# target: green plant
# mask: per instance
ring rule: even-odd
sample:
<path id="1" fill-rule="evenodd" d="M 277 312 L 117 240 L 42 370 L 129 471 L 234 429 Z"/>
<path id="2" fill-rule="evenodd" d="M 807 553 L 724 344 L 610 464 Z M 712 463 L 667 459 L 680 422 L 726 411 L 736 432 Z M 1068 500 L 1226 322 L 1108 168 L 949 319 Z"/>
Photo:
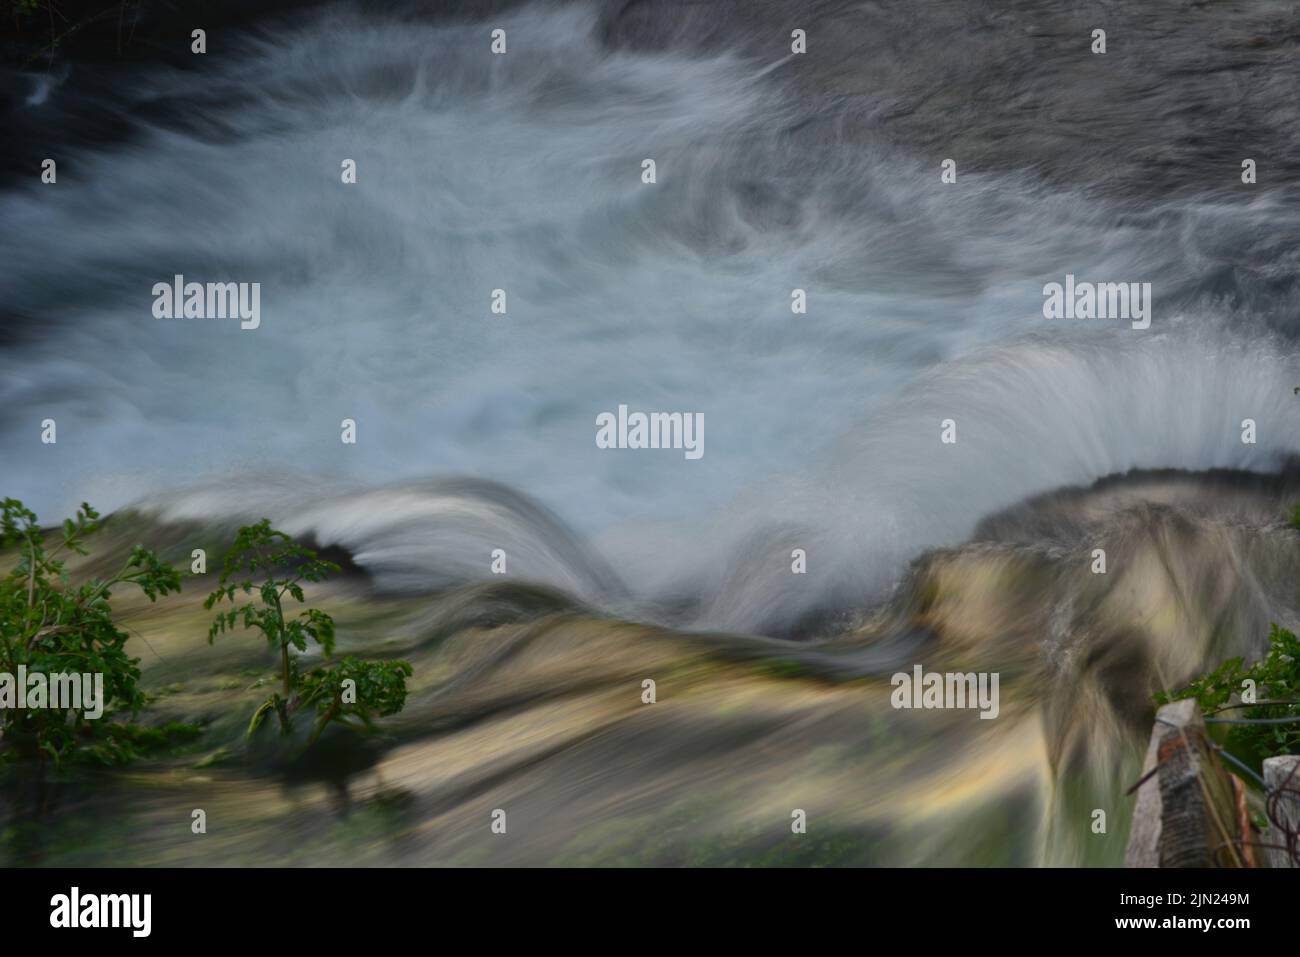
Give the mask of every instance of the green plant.
<path id="1" fill-rule="evenodd" d="M 218 588 L 204 601 L 207 610 L 228 599 L 234 605 L 237 593 L 257 594 L 257 602 L 248 602 L 219 614 L 209 629 L 209 642 L 238 624 L 261 632 L 280 657 L 280 687 L 253 713 L 247 732 L 251 737 L 270 713 L 276 714 L 282 735 L 291 731 L 293 714 L 304 707 L 313 706 L 317 715 L 311 738 L 313 742 L 331 721 L 350 727 L 373 728 L 373 717 L 390 715 L 402 709 L 406 695 L 405 680 L 413 671 L 407 662 L 368 663 L 349 656 L 333 666 L 321 666 L 303 675 L 291 650 L 305 653 L 311 640 L 318 644 L 327 660 L 333 655 L 336 628 L 332 617 L 319 609 L 305 608 L 296 615 L 287 615 L 284 606 L 288 599 L 305 604 L 302 582 L 322 582 L 340 566 L 318 558 L 315 552 L 297 544 L 265 520 L 241 528 L 225 561 Z"/>
<path id="2" fill-rule="evenodd" d="M 340 660 L 333 668 L 319 668 L 303 676 L 300 686 L 302 706 L 313 705 L 318 716 L 311 735 L 314 741 L 331 720 L 355 728 L 349 719 L 354 718 L 367 730 L 374 730 L 373 718 L 398 713 L 404 706 L 407 693 L 404 679 L 412 675 L 412 666 L 405 661 L 367 662 L 350 656 Z"/>
<path id="3" fill-rule="evenodd" d="M 1300 641 L 1295 634 L 1274 624 L 1270 632 L 1270 647 L 1266 657 L 1247 668 L 1242 657 L 1235 657 L 1177 691 L 1153 695 L 1157 704 L 1194 697 L 1203 712 L 1210 714 L 1230 710 L 1233 717 L 1258 722 L 1229 725 L 1226 746 L 1239 759 L 1258 764 L 1266 757 L 1300 752 Z M 1231 702 L 1252 686 L 1254 703 L 1246 702 L 1245 708 Z"/>
<path id="4" fill-rule="evenodd" d="M 18 561 L 0 581 L 0 672 L 12 683 L 20 673 L 43 676 L 46 687 L 53 689 L 52 676 L 102 676 L 102 688 L 92 709 L 101 713 L 88 718 L 87 708 L 15 707 L 9 701 L 0 711 L 0 726 L 5 731 L 0 746 L 0 764 L 33 758 L 43 767 L 47 759 L 56 765 L 81 760 L 105 764 L 122 764 L 155 742 L 146 729 L 103 719 L 112 711 L 129 711 L 133 716 L 146 704 L 139 686 L 139 661 L 124 650 L 129 635 L 114 624 L 111 605 L 112 590 L 121 585 L 137 586 L 151 601 L 181 588 L 180 573 L 140 545 L 132 548 L 122 569 L 107 579 L 92 578 L 74 585 L 60 553 L 87 555 L 86 540 L 105 525 L 98 512 L 84 502 L 74 518 L 63 522 L 59 544 L 46 551 L 46 535 L 35 514 L 16 499 L 7 498 L 0 502 L 0 548 L 16 548 Z M 82 689 L 83 706 L 89 693 Z"/>
<path id="5" fill-rule="evenodd" d="M 298 671 L 289 649 L 306 652 L 309 639 L 319 644 L 326 656 L 333 653 L 335 629 L 332 617 L 320 610 L 307 608 L 295 616 L 287 616 L 283 605 L 289 597 L 301 604 L 306 602 L 301 582 L 321 582 L 339 566 L 317 558 L 315 552 L 295 544 L 288 535 L 272 528 L 266 518 L 256 524 L 242 527 L 225 559 L 218 587 L 205 599 L 204 608 L 210 610 L 224 599 L 236 604 L 236 593 L 257 594 L 261 604 L 250 601 L 217 615 L 208 632 L 210 645 L 218 635 L 242 623 L 243 628 L 261 631 L 268 643 L 280 656 L 281 688 L 257 709 L 248 727 L 251 735 L 269 711 L 276 712 L 283 734 L 290 730 L 289 709 Z M 280 569 L 286 569 L 284 578 L 275 577 Z"/>

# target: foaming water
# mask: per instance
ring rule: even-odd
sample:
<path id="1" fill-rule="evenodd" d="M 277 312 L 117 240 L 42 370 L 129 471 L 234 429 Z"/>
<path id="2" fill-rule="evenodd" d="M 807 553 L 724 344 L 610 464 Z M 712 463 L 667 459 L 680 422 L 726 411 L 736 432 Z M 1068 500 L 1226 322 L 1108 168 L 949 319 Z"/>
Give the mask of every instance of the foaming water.
<path id="1" fill-rule="evenodd" d="M 771 63 L 728 55 L 610 52 L 595 39 L 590 8 L 524 9 L 500 19 L 512 43 L 508 56 L 485 56 L 483 26 L 390 21 L 338 12 L 244 42 L 243 54 L 202 73 L 141 75 L 135 101 L 144 119 L 130 144 L 67 163 L 59 183 L 0 196 L 0 281 L 21 342 L 0 356 L 6 489 L 52 517 L 83 498 L 107 509 L 198 482 L 206 490 L 180 509 L 191 514 L 270 512 L 290 530 L 345 544 L 394 588 L 487 576 L 491 548 L 505 548 L 514 573 L 613 607 L 701 626 L 783 631 L 823 607 L 855 606 L 882 593 L 918 548 L 960 540 L 984 514 L 1035 492 L 1135 467 L 1268 468 L 1300 445 L 1300 421 L 1288 404 L 1300 370 L 1286 315 L 1293 292 L 1265 269 L 1271 233 L 1300 234 L 1300 214 L 1263 189 L 1254 201 L 1165 204 L 1134 213 L 1049 188 L 1031 176 L 960 173 L 960 187 L 940 187 L 936 163 L 863 141 L 801 141 L 796 132 L 808 113 L 836 108 L 794 94 Z M 1153 283 L 1153 327 L 1042 318 L 1042 285 L 1071 272 L 1083 279 Z M 705 413 L 705 457 L 596 449 L 595 417 L 618 407 Z M 152 318 L 152 284 L 180 273 L 192 280 L 261 282 L 262 326 Z M 40 446 L 37 422 L 57 419 L 59 444 Z M 790 575 L 790 550 L 809 552 L 809 575 Z M 356 447 L 338 441 L 343 418 L 359 423 Z M 957 420 L 958 443 L 940 444 L 940 422 Z M 357 161 L 358 183 L 340 183 L 341 159 Z M 790 312 L 794 288 L 808 290 L 808 314 Z M 642 159 L 656 160 L 658 183 L 641 183 Z M 1256 420 L 1257 444 L 1241 443 L 1242 419 Z M 507 291 L 507 315 L 489 309 L 496 288 Z"/>
<path id="2" fill-rule="evenodd" d="M 267 474 L 258 476 L 252 492 L 234 490 L 222 483 L 187 487 L 153 497 L 146 508 L 168 522 L 252 521 L 263 515 L 274 515 L 278 527 L 294 536 L 308 537 L 322 545 L 343 545 L 383 590 L 424 592 L 482 579 L 496 549 L 504 552 L 504 575 L 543 584 L 602 607 L 631 609 L 624 585 L 601 557 L 572 534 L 557 517 L 527 498 L 497 483 L 461 479 L 437 480 L 378 488 L 358 488 Z"/>
<path id="3" fill-rule="evenodd" d="M 790 628 L 819 607 L 863 607 L 896 581 L 905 562 L 926 547 L 958 543 L 971 534 L 980 518 L 1041 491 L 1134 469 L 1219 466 L 1266 471 L 1281 467 L 1285 450 L 1300 448 L 1300 426 L 1288 382 L 1300 375 L 1300 358 L 1226 342 L 1151 336 L 1120 350 L 1111 343 L 1034 337 L 989 348 L 932 370 L 910 385 L 900 399 L 846 440 L 832 464 L 803 482 L 755 494 L 728 516 L 715 559 L 704 566 L 720 569 L 712 589 L 694 572 L 691 586 L 712 595 L 700 620 L 708 625 L 766 630 Z M 790 575 L 790 550 L 799 546 L 809 554 L 808 576 Z M 941 422 L 956 422 L 956 444 L 940 443 Z M 1254 419 L 1257 442 L 1243 443 L 1242 421 Z"/>
<path id="4" fill-rule="evenodd" d="M 827 464 L 806 476 L 772 481 L 750 489 L 705 524 L 619 527 L 588 543 L 547 509 L 499 484 L 464 480 L 434 481 L 372 489 L 262 475 L 237 487 L 223 483 L 171 492 L 153 500 L 163 518 L 184 521 L 272 514 L 288 532 L 347 547 L 386 589 L 423 590 L 487 578 L 493 548 L 506 551 L 510 577 L 550 585 L 608 611 L 695 627 L 792 634 L 825 613 L 860 609 L 877 602 L 898 579 L 907 561 L 926 548 L 966 539 L 981 518 L 1044 490 L 1133 469 L 1156 469 L 1171 461 L 1268 472 L 1284 464 L 1281 450 L 1300 448 L 1300 424 L 1277 381 L 1300 374 L 1300 361 L 1234 345 L 1214 349 L 1191 340 L 1173 345 L 1154 336 L 1121 353 L 1096 343 L 1032 338 L 987 349 L 932 370 L 851 435 Z M 808 574 L 790 574 L 791 551 L 799 547 L 808 555 Z M 951 417 L 958 425 L 956 444 L 939 443 L 940 424 Z M 1241 419 L 1253 418 L 1259 442 L 1243 444 Z"/>

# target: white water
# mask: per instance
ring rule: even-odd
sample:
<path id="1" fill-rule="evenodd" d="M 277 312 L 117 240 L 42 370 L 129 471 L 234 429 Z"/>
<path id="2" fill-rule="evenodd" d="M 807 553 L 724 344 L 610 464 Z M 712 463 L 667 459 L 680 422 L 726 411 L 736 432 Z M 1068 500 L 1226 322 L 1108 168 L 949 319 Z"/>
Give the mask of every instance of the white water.
<path id="1" fill-rule="evenodd" d="M 610 599 L 615 574 L 636 599 L 689 596 L 698 625 L 776 628 L 825 603 L 869 601 L 921 547 L 960 540 L 984 514 L 1032 493 L 1134 467 L 1270 467 L 1300 444 L 1295 343 L 1267 336 L 1249 307 L 1218 302 L 1201 282 L 1227 249 L 1298 222 L 1263 189 L 1254 202 L 1121 211 L 1017 177 L 961 174 L 958 187 L 940 185 L 937 161 L 858 142 L 809 148 L 783 134 L 812 107 L 761 62 L 608 52 L 590 37 L 590 11 L 567 8 L 504 16 L 511 52 L 489 56 L 485 27 L 322 21 L 252 43 L 241 60 L 213 58 L 208 73 L 139 77 L 141 92 L 191 104 L 184 122 L 158 122 L 125 147 L 68 158 L 58 183 L 0 196 L 0 290 L 36 337 L 0 356 L 4 488 L 52 520 L 83 499 L 108 509 L 199 483 L 206 493 L 167 496 L 171 514 L 274 512 L 290 529 L 344 542 L 399 585 L 486 574 L 488 548 L 513 548 L 512 574 L 551 582 L 593 600 Z M 1119 322 L 1043 320 L 1041 286 L 1070 272 L 1084 280 L 1152 282 L 1156 307 L 1150 331 Z M 241 332 L 235 322 L 153 320 L 151 286 L 173 276 L 262 283 L 262 328 Z M 594 442 L 596 415 L 624 403 L 636 409 L 705 413 L 705 457 L 688 462 L 679 451 L 599 451 Z M 522 492 L 559 516 L 554 524 L 484 493 L 436 484 L 369 493 L 365 489 L 435 477 L 485 478 Z M 311 476 L 304 503 L 265 475 Z M 790 548 L 809 549 L 809 576 L 789 575 Z M 958 420 L 958 445 L 939 444 L 941 419 Z M 790 314 L 792 288 L 808 289 L 809 314 Z M 40 421 L 58 420 L 58 445 L 40 445 Z M 358 445 L 339 443 L 341 419 L 358 421 Z M 489 313 L 490 291 L 507 290 L 508 316 Z M 339 183 L 341 159 L 357 160 L 359 183 Z M 639 182 L 644 157 L 657 160 L 658 184 Z M 1242 418 L 1256 419 L 1258 444 L 1241 444 Z"/>

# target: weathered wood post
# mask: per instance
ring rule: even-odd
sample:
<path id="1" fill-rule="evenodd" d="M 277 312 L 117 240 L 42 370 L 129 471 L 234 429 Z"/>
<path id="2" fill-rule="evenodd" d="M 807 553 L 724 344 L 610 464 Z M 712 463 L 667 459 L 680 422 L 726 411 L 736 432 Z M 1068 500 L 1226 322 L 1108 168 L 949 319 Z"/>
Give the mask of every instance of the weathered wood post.
<path id="1" fill-rule="evenodd" d="M 1244 867 L 1237 831 L 1234 795 L 1230 777 L 1221 765 L 1206 734 L 1203 718 L 1194 700 L 1186 699 L 1159 708 L 1143 768 L 1144 781 L 1139 790 L 1126 855 L 1127 867 Z"/>
<path id="2" fill-rule="evenodd" d="M 1299 866 L 1286 848 L 1288 830 L 1293 834 L 1300 834 L 1300 754 L 1267 758 L 1263 763 L 1263 775 L 1266 788 L 1270 796 L 1268 806 L 1272 820 L 1267 832 L 1266 843 L 1270 846 L 1267 852 L 1269 866 L 1275 868 L 1294 868 Z"/>

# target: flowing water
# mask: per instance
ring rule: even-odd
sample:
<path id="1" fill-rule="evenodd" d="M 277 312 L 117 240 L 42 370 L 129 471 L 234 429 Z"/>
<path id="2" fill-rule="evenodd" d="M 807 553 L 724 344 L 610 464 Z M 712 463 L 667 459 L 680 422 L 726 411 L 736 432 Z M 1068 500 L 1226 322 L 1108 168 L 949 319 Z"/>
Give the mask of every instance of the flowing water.
<path id="1" fill-rule="evenodd" d="M 421 17 L 408 8 L 328 7 L 213 40 L 202 69 L 128 68 L 109 97 L 42 74 L 21 107 L 28 124 L 82 96 L 123 123 L 121 137 L 61 153 L 58 185 L 15 184 L 1 194 L 0 435 L 5 490 L 54 520 L 85 499 L 106 510 L 138 502 L 169 520 L 271 516 L 289 532 L 344 546 L 386 591 L 402 593 L 488 580 L 491 549 L 506 549 L 512 578 L 549 584 L 605 612 L 688 628 L 798 636 L 823 615 L 872 608 L 925 549 L 964 542 L 983 517 L 1037 494 L 1137 468 L 1273 470 L 1299 448 L 1300 312 L 1293 107 L 1283 98 L 1272 121 L 1248 113 L 1232 76 L 1295 78 L 1295 54 L 1232 44 L 1254 32 L 1286 37 L 1286 6 L 1262 4 L 1206 55 L 1176 29 L 1143 73 L 1119 47 L 1112 71 L 1067 83 L 1042 78 L 1051 57 L 1005 37 L 1062 37 L 1045 4 L 1023 3 L 1020 20 L 982 5 L 871 4 L 839 10 L 898 28 L 820 37 L 855 56 L 835 64 L 789 55 L 789 24 L 763 4 L 751 19 L 725 4 L 719 22 L 610 5 L 524 3 L 479 21 Z M 603 451 L 595 445 L 596 416 L 618 408 L 704 413 L 704 453 Z M 178 274 L 189 280 L 261 283 L 261 324 L 154 318 L 152 286 Z M 1044 286 L 1069 274 L 1088 281 L 1152 283 L 1152 323 L 1043 318 Z M 957 41 L 997 26 L 1004 63 L 984 66 L 980 91 L 997 123 L 981 129 L 963 78 L 974 69 Z M 1106 83 L 1129 84 L 1160 117 L 1181 117 L 1178 140 L 1132 105 L 1106 105 Z M 1198 154 L 1188 128 L 1245 127 L 1241 149 Z M 1259 184 L 1239 183 L 1241 151 L 1259 152 Z M 1205 59 L 1230 62 L 1219 87 L 1194 74 Z M 790 575 L 791 549 L 807 550 L 809 575 Z M 507 55 L 488 53 L 493 27 L 507 31 Z M 957 157 L 958 183 L 940 183 L 940 162 Z M 39 443 L 44 418 L 58 421 L 57 445 Z M 339 442 L 341 420 L 358 422 L 357 445 Z M 791 313 L 791 290 L 807 290 L 807 314 Z M 942 420 L 957 421 L 957 444 L 940 443 Z M 342 160 L 356 160 L 357 183 L 340 182 Z M 492 290 L 507 291 L 506 315 L 491 312 Z M 655 159 L 657 183 L 641 182 L 645 158 Z"/>

